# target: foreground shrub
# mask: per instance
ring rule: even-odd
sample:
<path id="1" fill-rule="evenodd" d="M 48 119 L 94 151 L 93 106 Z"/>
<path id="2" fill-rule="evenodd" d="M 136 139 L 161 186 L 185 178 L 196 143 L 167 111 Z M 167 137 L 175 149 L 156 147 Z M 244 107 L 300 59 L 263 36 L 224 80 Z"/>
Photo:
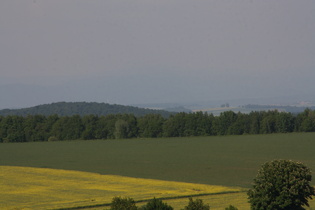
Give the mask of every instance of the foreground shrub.
<path id="1" fill-rule="evenodd" d="M 137 208 L 135 204 L 135 202 L 132 198 L 128 198 L 114 197 L 112 200 L 111 206 L 111 210 L 137 210 Z"/>
<path id="2" fill-rule="evenodd" d="M 50 136 L 48 139 L 48 141 L 58 141 L 58 138 L 54 136 Z"/>
<path id="3" fill-rule="evenodd" d="M 238 208 L 234 207 L 236 206 L 231 205 L 230 206 L 225 208 L 225 210 L 238 210 Z"/>
<path id="4" fill-rule="evenodd" d="M 196 199 L 195 201 L 191 198 L 189 198 L 189 202 L 188 206 L 185 207 L 184 210 L 209 210 L 210 208 L 211 207 L 207 204 L 205 204 L 204 205 L 203 200 L 200 199 Z"/>
<path id="5" fill-rule="evenodd" d="M 305 209 L 301 206 L 309 206 L 308 199 L 311 199 L 314 194 L 315 196 L 314 188 L 309 184 L 312 178 L 310 169 L 301 163 L 288 160 L 276 160 L 263 164 L 254 181 L 253 189 L 248 190 L 249 202 L 253 210 L 264 209 L 291 210 Z"/>
<path id="6" fill-rule="evenodd" d="M 166 203 L 164 203 L 161 199 L 157 199 L 155 198 L 151 200 L 150 200 L 147 204 L 139 209 L 143 210 L 173 210 L 173 207 L 172 207 Z"/>

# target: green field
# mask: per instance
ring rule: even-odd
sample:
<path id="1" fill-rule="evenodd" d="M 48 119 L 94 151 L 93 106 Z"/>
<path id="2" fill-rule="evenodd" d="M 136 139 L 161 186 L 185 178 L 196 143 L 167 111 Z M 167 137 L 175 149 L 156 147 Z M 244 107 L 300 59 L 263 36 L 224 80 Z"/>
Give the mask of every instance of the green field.
<path id="1" fill-rule="evenodd" d="M 164 180 L 216 185 L 244 187 L 249 187 L 261 164 L 274 159 L 289 159 L 301 161 L 315 171 L 315 133 L 292 133 L 290 134 L 256 135 L 205 137 L 148 139 L 108 140 L 84 141 L 44 142 L 28 143 L 18 143 L 0 144 L 0 165 L 13 166 L 22 166 L 74 170 L 126 176 L 131 177 L 147 178 Z"/>

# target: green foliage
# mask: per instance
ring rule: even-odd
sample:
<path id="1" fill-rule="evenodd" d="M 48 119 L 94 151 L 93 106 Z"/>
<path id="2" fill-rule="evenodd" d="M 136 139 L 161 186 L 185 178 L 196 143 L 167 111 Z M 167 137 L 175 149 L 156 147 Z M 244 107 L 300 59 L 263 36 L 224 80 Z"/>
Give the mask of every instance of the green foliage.
<path id="1" fill-rule="evenodd" d="M 0 124 L 0 142 L 21 142 L 48 141 L 49 136 L 55 136 L 58 140 L 97 139 L 147 138 L 168 137 L 188 137 L 193 136 L 226 135 L 260 134 L 278 133 L 301 132 L 311 132 L 315 131 L 315 111 L 307 109 L 302 113 L 295 115 L 294 114 L 275 111 L 259 112 L 252 112 L 248 114 L 238 113 L 237 114 L 231 111 L 225 112 L 218 116 L 201 112 L 191 113 L 179 113 L 166 118 L 158 114 L 149 114 L 141 117 L 137 117 L 132 114 L 110 114 L 105 116 L 89 115 L 82 116 L 78 114 L 70 116 L 61 116 L 55 115 L 47 116 L 43 115 L 13 116 L 9 116 L 1 117 Z"/>
<path id="2" fill-rule="evenodd" d="M 275 116 L 271 115 L 264 117 L 261 123 L 260 132 L 263 134 L 275 133 L 276 131 L 276 121 Z"/>
<path id="3" fill-rule="evenodd" d="M 229 205 L 229 207 L 226 207 L 225 210 L 237 210 L 239 209 L 232 205 Z"/>
<path id="4" fill-rule="evenodd" d="M 165 120 L 161 115 L 155 114 L 149 114 L 142 117 L 138 118 L 138 122 L 139 134 L 140 137 L 146 137 L 150 138 L 161 137 L 162 135 L 163 129 L 163 125 L 165 121 Z"/>
<path id="5" fill-rule="evenodd" d="M 200 136 L 211 135 L 213 134 L 212 130 L 212 126 L 214 119 L 213 115 L 209 115 L 206 113 L 198 112 L 196 113 L 179 113 L 168 118 L 163 125 L 163 136 L 166 137 L 174 137 L 195 136 Z"/>
<path id="6" fill-rule="evenodd" d="M 112 199 L 111 208 L 109 209 L 114 210 L 137 210 L 137 208 L 135 204 L 135 201 L 131 198 L 127 198 L 115 197 Z"/>
<path id="7" fill-rule="evenodd" d="M 237 119 L 237 115 L 232 111 L 228 111 L 221 113 L 219 118 L 218 119 L 218 134 L 221 135 L 225 135 L 230 134 L 229 132 L 229 128 L 235 123 Z"/>
<path id="8" fill-rule="evenodd" d="M 315 111 L 309 110 L 311 109 L 307 109 L 302 113 L 300 113 L 297 117 L 297 121 L 296 125 L 298 129 L 297 130 L 304 132 L 314 132 L 315 130 Z"/>
<path id="9" fill-rule="evenodd" d="M 58 138 L 54 136 L 50 136 L 48 139 L 49 142 L 54 141 L 58 141 Z"/>
<path id="10" fill-rule="evenodd" d="M 275 160 L 270 162 L 263 164 L 256 177 L 254 181 L 253 189 L 248 190 L 249 201 L 252 209 L 269 209 L 288 210 L 303 209 L 302 206 L 308 206 L 308 199 L 311 199 L 315 193 L 314 189 L 310 184 L 312 177 L 310 169 L 300 162 L 296 162 L 288 160 Z"/>
<path id="11" fill-rule="evenodd" d="M 161 199 L 157 199 L 155 198 L 151 200 L 147 203 L 147 204 L 141 207 L 140 210 L 173 210 L 173 207 L 172 207 L 166 203 L 164 203 Z"/>
<path id="12" fill-rule="evenodd" d="M 195 201 L 191 198 L 189 198 L 189 202 L 187 206 L 185 206 L 184 210 L 209 210 L 210 208 L 211 207 L 207 204 L 205 204 L 204 205 L 203 200 L 200 199 L 196 199 Z"/>
<path id="13" fill-rule="evenodd" d="M 125 120 L 119 119 L 118 119 L 115 124 L 115 132 L 114 134 L 116 139 L 118 139 L 127 138 L 128 136 L 129 129 L 129 125 Z"/>

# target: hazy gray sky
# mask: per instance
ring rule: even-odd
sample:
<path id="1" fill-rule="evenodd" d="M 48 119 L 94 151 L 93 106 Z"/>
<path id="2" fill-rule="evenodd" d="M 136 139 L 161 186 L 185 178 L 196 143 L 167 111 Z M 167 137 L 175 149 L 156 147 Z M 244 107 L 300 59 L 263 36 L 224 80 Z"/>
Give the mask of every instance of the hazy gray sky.
<path id="1" fill-rule="evenodd" d="M 60 101 L 91 101 L 126 104 L 162 102 L 188 102 L 235 98 L 274 97 L 297 95 L 314 95 L 315 81 L 315 1 L 309 0 L 173 0 L 0 0 L 0 108 L 11 107 L 20 107 Z"/>

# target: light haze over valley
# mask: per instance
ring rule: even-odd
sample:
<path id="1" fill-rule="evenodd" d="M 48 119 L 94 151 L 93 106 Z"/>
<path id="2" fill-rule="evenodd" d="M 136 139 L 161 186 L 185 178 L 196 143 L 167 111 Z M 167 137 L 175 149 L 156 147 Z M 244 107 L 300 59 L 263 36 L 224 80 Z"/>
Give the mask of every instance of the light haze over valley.
<path id="1" fill-rule="evenodd" d="M 0 5 L 0 27 L 1 31 L 0 42 L 0 109 L 9 108 L 20 108 L 61 101 L 83 101 L 113 103 L 126 105 L 165 104 L 211 104 L 228 102 L 232 105 L 249 104 L 297 104 L 302 101 L 309 101 L 315 103 L 315 37 L 315 1 L 303 0 L 267 0 L 263 1 L 253 0 L 232 1 L 224 0 L 161 0 L 157 1 L 149 0 L 123 1 L 111 0 L 53 0 L 1 0 Z"/>

